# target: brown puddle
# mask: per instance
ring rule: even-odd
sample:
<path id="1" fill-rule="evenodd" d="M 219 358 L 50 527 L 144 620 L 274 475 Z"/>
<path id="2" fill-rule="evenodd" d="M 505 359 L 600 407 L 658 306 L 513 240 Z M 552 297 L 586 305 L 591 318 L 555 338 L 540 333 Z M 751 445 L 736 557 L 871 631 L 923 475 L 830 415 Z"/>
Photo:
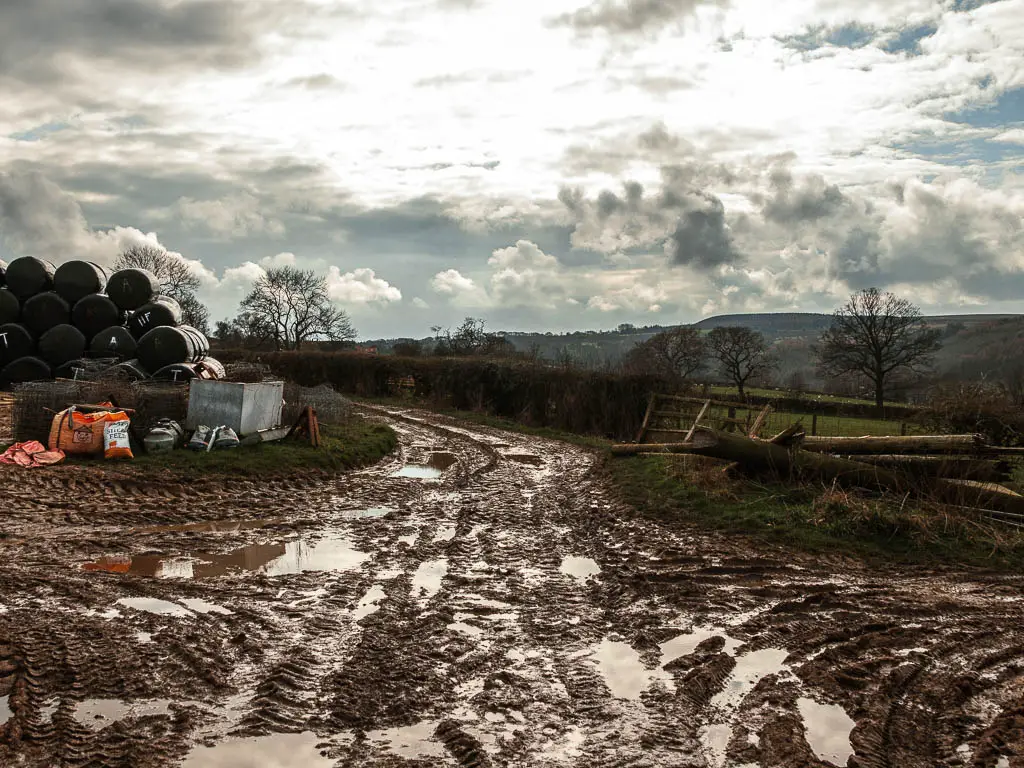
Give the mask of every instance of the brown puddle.
<path id="1" fill-rule="evenodd" d="M 359 566 L 369 555 L 353 548 L 351 542 L 343 538 L 325 537 L 311 544 L 301 540 L 268 544 L 251 545 L 221 554 L 198 552 L 175 556 L 160 554 L 125 557 L 103 557 L 82 566 L 82 570 L 112 572 L 159 578 L 183 578 L 188 579 L 218 577 L 245 572 L 258 572 L 271 576 L 285 575 L 307 571 L 328 571 L 347 570 Z"/>
<path id="2" fill-rule="evenodd" d="M 223 532 L 228 533 L 265 527 L 283 522 L 282 517 L 272 519 L 238 520 L 208 521 L 202 521 L 194 523 L 163 525 L 132 529 L 130 533 L 190 532 Z"/>
<path id="3" fill-rule="evenodd" d="M 391 476 L 422 479 L 439 479 L 444 471 L 457 463 L 457 459 L 453 454 L 445 452 L 432 452 L 429 457 L 426 464 L 419 465 L 415 464 L 408 464 L 396 472 Z"/>

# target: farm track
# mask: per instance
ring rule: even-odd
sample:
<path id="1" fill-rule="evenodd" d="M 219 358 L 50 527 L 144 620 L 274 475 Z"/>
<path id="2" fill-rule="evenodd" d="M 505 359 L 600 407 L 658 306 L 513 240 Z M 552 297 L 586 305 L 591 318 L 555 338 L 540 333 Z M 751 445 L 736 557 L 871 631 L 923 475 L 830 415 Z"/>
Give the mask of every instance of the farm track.
<path id="1" fill-rule="evenodd" d="M 820 752 L 815 725 L 801 715 L 801 702 L 839 705 L 853 721 L 850 765 L 875 767 L 1024 766 L 1024 579 L 978 573 L 866 568 L 840 558 L 816 560 L 699 532 L 666 519 L 641 518 L 614 499 L 592 454 L 578 448 L 409 411 L 379 415 L 400 432 L 400 453 L 371 468 L 326 481 L 315 475 L 286 482 L 204 482 L 191 486 L 144 483 L 125 475 L 99 480 L 74 467 L 29 471 L 0 468 L 0 730 L 0 765 L 39 766 L 582 766 L 825 766 L 846 761 Z M 423 464 L 438 451 L 457 459 L 436 481 L 393 476 L 405 464 Z"/>

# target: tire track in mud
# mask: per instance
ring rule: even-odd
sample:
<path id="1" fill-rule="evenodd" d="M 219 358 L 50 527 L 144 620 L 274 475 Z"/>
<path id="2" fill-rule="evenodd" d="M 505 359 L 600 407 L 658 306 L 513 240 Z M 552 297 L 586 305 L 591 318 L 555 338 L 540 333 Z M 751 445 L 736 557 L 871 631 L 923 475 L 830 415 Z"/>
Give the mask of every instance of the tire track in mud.
<path id="1" fill-rule="evenodd" d="M 841 766 L 848 751 L 857 766 L 1024 765 L 1024 605 L 1021 579 L 903 569 L 873 571 L 836 559 L 816 560 L 696 531 L 669 519 L 639 515 L 620 504 L 603 481 L 599 459 L 584 450 L 414 411 L 374 408 L 400 435 L 399 453 L 375 467 L 329 479 L 319 475 L 275 482 L 165 484 L 57 473 L 0 471 L 0 489 L 11 501 L 0 535 L 0 764 L 172 766 L 198 748 L 247 748 L 266 761 L 281 734 L 313 734 L 308 755 L 281 747 L 280 765 Z M 435 480 L 396 476 L 405 464 L 426 465 L 439 453 L 456 460 Z M 853 728 L 805 719 L 806 701 L 841 708 Z M 128 573 L 82 571 L 89 562 Z"/>

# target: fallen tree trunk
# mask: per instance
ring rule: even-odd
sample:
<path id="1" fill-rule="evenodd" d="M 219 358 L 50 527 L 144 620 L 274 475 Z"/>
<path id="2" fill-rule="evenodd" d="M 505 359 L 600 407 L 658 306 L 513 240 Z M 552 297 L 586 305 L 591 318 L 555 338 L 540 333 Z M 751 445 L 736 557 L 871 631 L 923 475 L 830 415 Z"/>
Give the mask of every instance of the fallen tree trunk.
<path id="1" fill-rule="evenodd" d="M 610 450 L 613 456 L 629 456 L 647 453 L 695 453 L 694 448 L 709 444 L 713 441 L 706 437 L 702 437 L 700 433 L 695 433 L 694 438 L 689 441 L 668 443 L 625 443 L 612 446 Z"/>
<path id="2" fill-rule="evenodd" d="M 967 453 L 982 451 L 987 448 L 983 436 L 968 434 L 964 435 L 897 436 L 828 437 L 824 436 L 806 436 L 801 444 L 802 450 L 819 453 L 830 453 L 843 455 L 866 454 L 922 454 Z"/>
<path id="3" fill-rule="evenodd" d="M 767 441 L 756 440 L 730 433 L 718 432 L 699 426 L 693 440 L 685 449 L 694 453 L 737 462 L 745 471 L 768 472 L 800 480 L 813 480 L 876 491 L 906 494 L 943 503 L 986 508 L 991 510 L 1024 514 L 1024 498 L 998 485 L 940 478 L 914 478 L 906 473 L 850 459 L 796 449 L 788 449 Z"/>
<path id="4" fill-rule="evenodd" d="M 968 456 L 928 456 L 906 455 L 858 455 L 856 460 L 862 462 L 903 472 L 916 477 L 954 478 L 987 482 L 1000 482 L 1010 479 L 1013 469 L 1007 460 L 989 460 Z"/>

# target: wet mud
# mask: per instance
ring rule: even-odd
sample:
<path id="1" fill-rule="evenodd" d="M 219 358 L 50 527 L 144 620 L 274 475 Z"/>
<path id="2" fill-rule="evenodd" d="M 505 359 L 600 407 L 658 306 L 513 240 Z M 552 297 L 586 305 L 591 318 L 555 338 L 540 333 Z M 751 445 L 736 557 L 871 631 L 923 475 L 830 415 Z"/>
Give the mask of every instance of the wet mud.
<path id="1" fill-rule="evenodd" d="M 581 448 L 464 424 L 417 411 L 378 412 L 401 434 L 400 451 L 375 467 L 325 481 L 321 475 L 272 481 L 200 482 L 188 487 L 56 469 L 37 472 L 0 469 L 0 689 L 0 765 L 37 766 L 657 766 L 853 766 L 861 767 L 1024 766 L 1024 579 L 979 572 L 873 569 L 839 558 L 810 558 L 692 529 L 668 518 L 641 517 L 615 499 L 594 456 Z"/>

